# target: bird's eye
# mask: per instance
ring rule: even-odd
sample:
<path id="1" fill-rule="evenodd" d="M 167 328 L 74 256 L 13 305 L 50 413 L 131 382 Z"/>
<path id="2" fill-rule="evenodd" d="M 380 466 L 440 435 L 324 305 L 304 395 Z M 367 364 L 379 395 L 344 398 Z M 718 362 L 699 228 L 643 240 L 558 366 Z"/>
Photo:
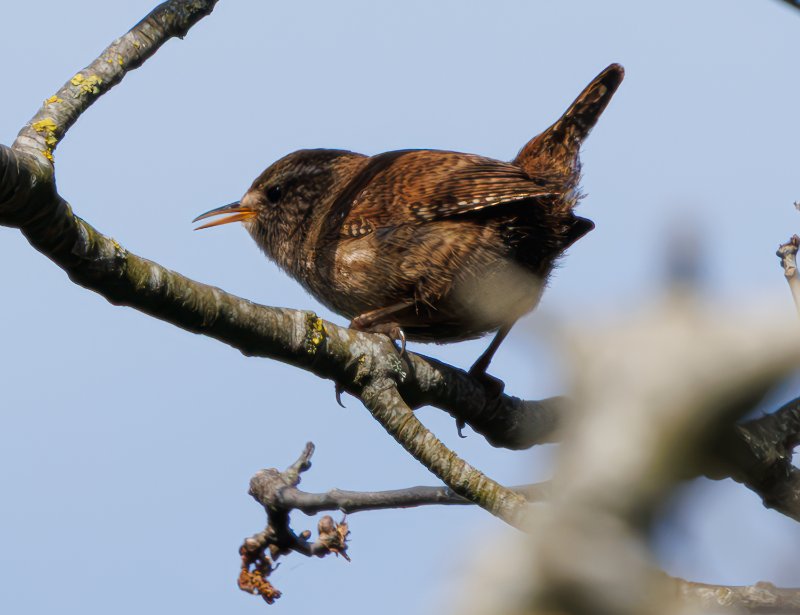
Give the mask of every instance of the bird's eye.
<path id="1" fill-rule="evenodd" d="M 281 189 L 279 185 L 273 185 L 267 189 L 266 194 L 268 199 L 272 204 L 276 204 L 281 199 L 282 193 Z"/>

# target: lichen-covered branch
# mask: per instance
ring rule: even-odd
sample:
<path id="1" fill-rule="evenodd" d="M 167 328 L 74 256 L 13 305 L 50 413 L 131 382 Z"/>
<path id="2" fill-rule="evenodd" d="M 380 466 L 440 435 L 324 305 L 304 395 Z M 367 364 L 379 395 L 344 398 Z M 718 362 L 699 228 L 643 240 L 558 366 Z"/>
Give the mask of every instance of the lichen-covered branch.
<path id="1" fill-rule="evenodd" d="M 489 478 L 463 460 L 425 428 L 402 398 L 389 377 L 379 377 L 373 379 L 363 390 L 361 398 L 374 417 L 397 442 L 456 493 L 466 498 L 515 527 L 522 528 L 527 512 L 527 504 L 524 498 Z"/>
<path id="2" fill-rule="evenodd" d="M 53 95 L 46 100 L 43 106 L 20 132 L 14 144 L 14 150 L 41 155 L 52 161 L 53 153 L 59 142 L 82 113 L 102 95 L 122 80 L 126 73 L 138 67 L 158 50 L 165 42 L 174 37 L 183 38 L 191 27 L 204 17 L 211 13 L 217 0 L 171 0 L 158 6 L 128 32 L 113 42 L 89 65 L 74 75 Z"/>

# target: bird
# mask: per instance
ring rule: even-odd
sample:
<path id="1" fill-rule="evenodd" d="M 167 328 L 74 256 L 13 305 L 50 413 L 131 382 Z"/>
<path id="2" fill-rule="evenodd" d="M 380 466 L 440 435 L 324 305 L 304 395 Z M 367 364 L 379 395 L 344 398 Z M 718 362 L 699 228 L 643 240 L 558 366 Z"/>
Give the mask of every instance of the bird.
<path id="1" fill-rule="evenodd" d="M 512 161 L 506 162 L 474 154 L 428 149 L 397 150 L 370 156 L 339 149 L 302 149 L 282 157 L 259 175 L 240 200 L 199 215 L 193 223 L 222 215 L 195 230 L 236 222 L 242 223 L 264 253 L 329 309 L 349 319 L 352 329 L 387 335 L 405 351 L 405 340 L 443 343 L 474 339 L 494 331 L 494 338 L 468 372 L 474 377 L 491 379 L 487 372 L 491 359 L 515 322 L 537 306 L 548 277 L 566 249 L 594 228 L 594 222 L 573 213 L 582 196 L 579 185 L 581 176 L 580 147 L 625 77 L 622 65 L 611 64 L 592 80 L 555 123 L 526 143 Z"/>

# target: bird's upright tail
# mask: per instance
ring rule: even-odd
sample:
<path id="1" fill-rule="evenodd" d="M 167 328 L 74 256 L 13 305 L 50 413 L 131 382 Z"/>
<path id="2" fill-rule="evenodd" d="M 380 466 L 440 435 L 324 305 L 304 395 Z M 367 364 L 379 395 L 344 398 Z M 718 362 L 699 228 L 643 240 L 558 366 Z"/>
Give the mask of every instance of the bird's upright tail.
<path id="1" fill-rule="evenodd" d="M 624 68 L 618 64 L 612 64 L 603 71 L 589 84 L 556 122 L 524 146 L 513 162 L 520 166 L 532 177 L 539 177 L 553 175 L 564 175 L 577 181 L 580 166 L 578 156 L 581 144 L 594 126 L 624 78 Z"/>

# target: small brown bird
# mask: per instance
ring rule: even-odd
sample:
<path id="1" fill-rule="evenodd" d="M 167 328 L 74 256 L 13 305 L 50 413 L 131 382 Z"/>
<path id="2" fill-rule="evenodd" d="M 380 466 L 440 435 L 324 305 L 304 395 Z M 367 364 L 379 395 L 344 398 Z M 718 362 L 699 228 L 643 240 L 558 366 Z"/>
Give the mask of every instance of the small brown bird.
<path id="1" fill-rule="evenodd" d="M 469 371 L 483 377 L 492 357 L 516 320 L 537 306 L 543 286 L 557 260 L 569 246 L 595 227 L 591 221 L 572 213 L 579 200 L 580 147 L 624 77 L 623 67 L 613 63 L 592 81 L 556 123 L 526 144 L 510 164 L 472 154 L 432 150 L 394 151 L 370 157 L 349 151 L 321 149 L 295 151 L 274 163 L 258 177 L 240 201 L 203 213 L 195 221 L 222 214 L 231 214 L 199 228 L 241 221 L 264 252 L 326 306 L 351 320 L 351 328 L 385 334 L 405 345 L 405 339 L 428 342 L 455 342 L 498 332 L 490 345 Z"/>

